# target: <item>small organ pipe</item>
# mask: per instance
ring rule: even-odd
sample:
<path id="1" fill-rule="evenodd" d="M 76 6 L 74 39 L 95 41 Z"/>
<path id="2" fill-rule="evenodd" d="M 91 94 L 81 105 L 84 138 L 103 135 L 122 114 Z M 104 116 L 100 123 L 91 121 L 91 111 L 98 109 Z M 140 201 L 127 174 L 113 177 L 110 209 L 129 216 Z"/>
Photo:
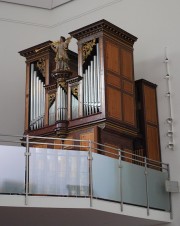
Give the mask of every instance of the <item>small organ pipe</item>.
<path id="1" fill-rule="evenodd" d="M 58 85 L 57 91 L 56 104 L 56 110 L 57 108 L 56 115 L 58 121 L 59 119 L 59 92 L 60 88 Z"/>
<path id="2" fill-rule="evenodd" d="M 91 99 L 91 91 L 89 85 L 90 87 L 91 81 L 90 75 L 91 73 L 91 69 L 89 65 L 88 67 L 88 72 L 87 81 L 88 79 L 87 83 L 88 87 L 87 86 L 88 90 L 87 88 L 88 92 L 88 115 L 92 114 L 91 113 L 91 105 L 90 107 Z"/>

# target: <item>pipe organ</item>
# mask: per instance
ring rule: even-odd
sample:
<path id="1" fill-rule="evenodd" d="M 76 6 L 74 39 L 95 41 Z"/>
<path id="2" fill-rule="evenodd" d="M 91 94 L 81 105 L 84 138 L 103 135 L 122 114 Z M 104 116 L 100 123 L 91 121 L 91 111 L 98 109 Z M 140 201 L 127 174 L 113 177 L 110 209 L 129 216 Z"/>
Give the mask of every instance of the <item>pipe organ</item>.
<path id="1" fill-rule="evenodd" d="M 153 101 L 154 109 L 156 105 L 155 85 L 148 82 L 148 88 L 144 88 L 145 82 L 140 81 L 135 83 L 134 79 L 133 46 L 137 38 L 125 31 L 105 20 L 101 20 L 94 23 L 69 33 L 73 38 L 77 39 L 78 52 L 77 54 L 69 50 L 67 52 L 69 59 L 69 65 L 65 69 L 57 70 L 56 54 L 51 46 L 53 41 L 48 41 L 24 50 L 20 51 L 21 55 L 26 58 L 26 98 L 25 121 L 25 134 L 39 136 L 54 136 L 70 138 L 82 140 L 81 144 L 83 145 L 84 140 L 90 140 L 122 149 L 131 154 L 136 153 L 140 153 L 144 156 L 150 156 L 155 160 L 160 160 L 160 154 L 158 122 L 158 115 L 156 109 L 149 111 L 147 110 Z M 73 142 L 69 144 L 73 147 Z M 124 160 L 128 157 L 124 155 Z"/>

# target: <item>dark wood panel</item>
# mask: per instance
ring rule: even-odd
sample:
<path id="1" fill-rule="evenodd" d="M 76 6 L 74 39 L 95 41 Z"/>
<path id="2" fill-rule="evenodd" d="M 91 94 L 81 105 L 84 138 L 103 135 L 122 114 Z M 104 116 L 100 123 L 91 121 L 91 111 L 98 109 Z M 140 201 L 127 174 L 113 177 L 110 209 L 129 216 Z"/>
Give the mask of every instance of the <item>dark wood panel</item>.
<path id="1" fill-rule="evenodd" d="M 80 135 L 80 137 L 79 137 L 81 141 L 80 140 L 80 145 L 83 146 L 89 146 L 89 141 L 97 142 L 98 141 L 97 138 L 98 134 L 97 133 L 97 126 L 92 127 L 94 128 L 88 128 L 84 130 L 79 131 Z M 93 148 L 96 148 L 96 144 L 92 143 L 92 151 L 94 152 L 98 152 Z M 89 147 L 82 147 L 81 150 L 89 151 Z M 83 141 L 84 140 L 86 141 Z"/>
<path id="2" fill-rule="evenodd" d="M 132 163 L 133 159 L 132 150 L 130 150 L 126 148 L 123 150 L 126 152 L 122 152 L 122 154 L 123 158 L 122 158 L 124 161 Z"/>
<path id="3" fill-rule="evenodd" d="M 122 115 L 121 100 L 121 94 L 120 90 L 115 89 L 109 86 L 107 88 L 107 98 L 108 112 L 108 116 L 116 119 L 120 120 L 122 119 Z"/>
<path id="4" fill-rule="evenodd" d="M 106 143 L 103 144 L 107 146 L 104 147 L 104 152 L 105 150 L 104 155 L 105 155 L 109 157 L 115 158 L 118 159 L 119 158 L 118 155 L 118 151 L 113 149 L 113 148 L 118 149 L 118 146 L 112 144 Z"/>
<path id="5" fill-rule="evenodd" d="M 133 78 L 133 60 L 132 53 L 124 49 L 121 49 L 121 53 L 122 67 L 122 75 L 130 80 L 134 79 Z"/>
<path id="6" fill-rule="evenodd" d="M 143 90 L 144 88 L 144 93 L 145 109 L 145 120 L 152 123 L 157 124 L 157 115 L 156 98 L 156 93 L 155 89 L 148 86 L 144 85 Z"/>
<path id="7" fill-rule="evenodd" d="M 135 108 L 134 104 L 134 100 L 133 96 L 131 96 L 127 94 L 123 93 L 123 118 L 124 122 L 134 125 L 135 125 L 135 119 L 134 106 Z"/>
<path id="8" fill-rule="evenodd" d="M 89 141 L 88 143 L 89 140 L 94 141 L 94 132 L 93 131 L 91 132 L 87 132 L 80 134 L 80 140 L 81 140 L 80 143 L 81 146 L 89 146 Z M 81 150 L 85 151 L 89 151 L 89 148 L 87 147 L 81 147 Z M 83 141 L 84 140 L 86 140 L 88 141 Z"/>
<path id="9" fill-rule="evenodd" d="M 106 61 L 107 69 L 112 71 L 118 74 L 120 73 L 120 63 L 119 58 L 120 60 L 119 55 L 119 49 L 118 45 L 115 44 L 108 41 L 106 41 Z"/>
<path id="10" fill-rule="evenodd" d="M 160 154 L 159 143 L 159 139 L 158 128 L 150 125 L 147 125 L 146 131 L 147 135 L 147 154 L 148 158 L 155 160 L 160 161 Z"/>
<path id="11" fill-rule="evenodd" d="M 133 83 L 126 80 L 123 80 L 123 90 L 131 94 L 133 94 L 134 88 L 134 87 Z"/>
<path id="12" fill-rule="evenodd" d="M 121 88 L 121 79 L 118 77 L 112 74 L 108 73 L 107 74 L 107 83 L 118 88 Z"/>

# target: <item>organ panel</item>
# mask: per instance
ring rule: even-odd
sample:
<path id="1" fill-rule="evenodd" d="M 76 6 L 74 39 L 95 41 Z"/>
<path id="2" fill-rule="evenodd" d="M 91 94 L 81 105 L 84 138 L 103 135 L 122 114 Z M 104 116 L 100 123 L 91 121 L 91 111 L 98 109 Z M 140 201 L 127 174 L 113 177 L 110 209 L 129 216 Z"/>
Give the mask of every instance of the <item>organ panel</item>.
<path id="1" fill-rule="evenodd" d="M 146 121 L 147 121 L 151 123 L 157 124 L 157 115 L 156 98 L 156 94 L 155 89 L 146 85 L 143 86 L 144 91 L 143 91 L 144 93 L 146 114 L 145 113 Z"/>
<path id="2" fill-rule="evenodd" d="M 159 142 L 158 136 L 159 136 L 157 127 L 151 126 L 152 125 L 147 125 L 146 131 L 147 133 L 147 151 L 148 149 L 147 157 L 154 160 L 160 161 L 160 157 Z"/>
<path id="3" fill-rule="evenodd" d="M 158 86 L 145 80 L 141 79 L 141 80 L 136 81 L 136 99 L 137 105 L 138 125 L 141 133 L 142 133 L 144 140 L 144 144 L 145 154 L 150 158 L 156 160 L 160 160 L 161 156 L 160 151 L 159 130 L 159 129 L 157 108 L 156 87 Z"/>
<path id="4" fill-rule="evenodd" d="M 107 84 L 111 85 L 118 88 L 121 88 L 121 79 L 119 77 L 109 73 L 107 73 Z"/>
<path id="5" fill-rule="evenodd" d="M 133 124 L 134 126 L 135 122 L 135 118 L 134 111 L 135 109 L 133 97 L 127 94 L 123 93 L 123 117 L 124 121 L 130 124 Z"/>
<path id="6" fill-rule="evenodd" d="M 133 83 L 126 80 L 123 80 L 123 90 L 131 94 L 133 94 L 134 90 L 134 86 Z"/>
<path id="7" fill-rule="evenodd" d="M 131 80 L 133 80 L 133 63 L 132 52 L 129 52 L 129 51 L 125 49 L 121 49 L 121 54 L 122 64 L 121 62 L 122 68 L 122 75 L 128 79 Z"/>
<path id="8" fill-rule="evenodd" d="M 120 60 L 119 53 L 119 49 L 118 45 L 115 44 L 108 41 L 106 41 L 106 55 L 107 69 L 112 71 L 118 74 L 119 74 L 120 70 L 120 65 L 119 58 Z"/>
<path id="9" fill-rule="evenodd" d="M 116 119 L 121 120 L 122 118 L 121 101 L 121 93 L 120 91 L 116 89 L 111 87 L 107 87 L 107 94 L 108 110 L 108 116 L 113 118 Z M 114 99 L 116 100 L 116 104 L 114 103 Z"/>

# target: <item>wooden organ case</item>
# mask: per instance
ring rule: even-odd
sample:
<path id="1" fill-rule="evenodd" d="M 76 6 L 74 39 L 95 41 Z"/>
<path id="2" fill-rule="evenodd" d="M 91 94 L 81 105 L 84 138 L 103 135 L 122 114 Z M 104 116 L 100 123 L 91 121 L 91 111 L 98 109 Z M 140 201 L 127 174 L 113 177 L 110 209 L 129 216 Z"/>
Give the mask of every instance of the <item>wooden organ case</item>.
<path id="1" fill-rule="evenodd" d="M 78 54 L 68 50 L 68 55 L 70 59 L 70 67 L 71 73 L 64 73 L 63 80 L 62 77 L 52 73 L 55 67 L 55 54 L 51 47 L 51 41 L 20 51 L 20 54 L 26 58 L 26 100 L 25 123 L 25 134 L 37 136 L 64 137 L 73 139 L 90 140 L 124 150 L 129 153 L 133 153 L 147 156 L 156 160 L 160 158 L 160 148 L 156 149 L 157 154 L 154 151 L 155 145 L 151 147 L 148 143 L 149 136 L 153 133 L 152 128 L 148 127 L 148 122 L 144 117 L 142 113 L 148 105 L 143 101 L 143 91 L 139 92 L 135 96 L 135 85 L 139 89 L 143 90 L 142 85 L 134 82 L 133 55 L 133 46 L 137 38 L 125 31 L 105 20 L 104 19 L 69 33 L 73 38 L 77 39 L 78 50 Z M 159 141 L 158 120 L 157 123 L 152 125 L 156 128 L 156 133 L 150 138 L 152 142 L 157 141 L 159 146 Z M 137 102 L 141 102 L 142 109 L 138 112 L 136 109 Z"/>

